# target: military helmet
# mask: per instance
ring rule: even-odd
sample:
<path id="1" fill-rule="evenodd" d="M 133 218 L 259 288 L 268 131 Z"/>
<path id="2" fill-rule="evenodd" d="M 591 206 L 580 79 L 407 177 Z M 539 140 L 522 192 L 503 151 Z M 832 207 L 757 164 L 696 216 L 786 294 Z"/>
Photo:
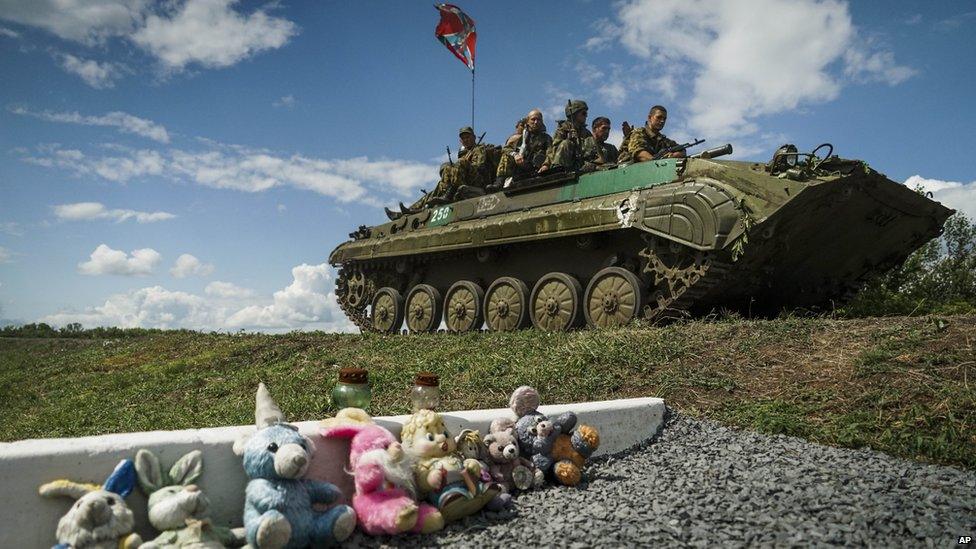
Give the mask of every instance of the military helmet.
<path id="1" fill-rule="evenodd" d="M 583 110 L 588 110 L 588 106 L 584 101 L 580 100 L 570 100 L 567 104 L 565 111 L 567 118 L 571 118 L 574 114 Z"/>
<path id="2" fill-rule="evenodd" d="M 466 127 L 461 127 L 459 131 L 459 136 L 464 134 L 465 133 L 469 133 L 473 135 L 475 135 L 475 133 L 472 127 L 470 126 L 464 126 Z"/>

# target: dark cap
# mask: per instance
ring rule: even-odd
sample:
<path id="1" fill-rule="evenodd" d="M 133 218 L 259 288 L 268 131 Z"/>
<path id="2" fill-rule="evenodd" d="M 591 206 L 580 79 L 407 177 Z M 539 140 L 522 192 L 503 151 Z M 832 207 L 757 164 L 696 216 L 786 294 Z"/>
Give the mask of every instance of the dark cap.
<path id="1" fill-rule="evenodd" d="M 339 382 L 350 384 L 364 384 L 368 383 L 368 371 L 362 368 L 351 367 L 339 369 Z"/>
<path id="2" fill-rule="evenodd" d="M 473 128 L 469 126 L 466 126 L 459 129 L 459 136 L 465 133 L 469 133 L 473 135 L 475 135 Z"/>
<path id="3" fill-rule="evenodd" d="M 572 100 L 568 102 L 565 111 L 567 118 L 572 117 L 574 114 L 583 110 L 588 110 L 588 106 L 584 101 L 580 100 Z"/>
<path id="4" fill-rule="evenodd" d="M 417 385 L 424 386 L 435 387 L 439 386 L 439 375 L 429 372 L 418 372 L 415 377 L 414 384 Z"/>

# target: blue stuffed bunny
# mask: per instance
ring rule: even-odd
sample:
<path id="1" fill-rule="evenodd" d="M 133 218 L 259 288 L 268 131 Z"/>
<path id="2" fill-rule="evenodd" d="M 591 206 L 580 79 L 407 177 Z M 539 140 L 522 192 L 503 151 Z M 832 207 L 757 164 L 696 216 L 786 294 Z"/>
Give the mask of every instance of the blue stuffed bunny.
<path id="1" fill-rule="evenodd" d="M 298 548 L 336 545 L 350 536 L 356 524 L 355 511 L 347 505 L 337 505 L 324 512 L 313 511 L 314 504 L 331 504 L 341 497 L 341 492 L 331 483 L 302 478 L 308 468 L 314 449 L 311 441 L 300 434 L 295 426 L 285 423 L 285 418 L 271 398 L 265 386 L 262 382 L 257 390 L 255 416 L 258 431 L 252 436 L 235 444 L 234 451 L 243 457 L 244 469 L 250 480 L 247 486 L 244 513 L 244 524 L 248 543 L 260 549 L 275 548 Z"/>

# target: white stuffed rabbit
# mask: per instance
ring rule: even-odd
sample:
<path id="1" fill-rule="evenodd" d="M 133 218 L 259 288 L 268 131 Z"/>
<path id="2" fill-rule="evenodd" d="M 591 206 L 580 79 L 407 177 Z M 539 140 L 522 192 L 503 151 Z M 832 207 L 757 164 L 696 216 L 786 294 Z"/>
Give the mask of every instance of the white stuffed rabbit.
<path id="1" fill-rule="evenodd" d="M 59 520 L 56 532 L 59 547 L 70 547 L 74 549 L 133 549 L 141 545 L 141 537 L 133 532 L 135 518 L 123 499 L 134 489 L 136 474 L 131 460 L 121 460 L 103 486 L 64 480 L 58 480 L 42 485 L 39 490 L 40 495 L 47 497 L 70 497 L 77 500 L 67 513 Z"/>
<path id="2" fill-rule="evenodd" d="M 157 538 L 144 544 L 142 548 L 171 547 L 193 547 L 199 549 L 213 548 L 217 549 L 227 546 L 240 546 L 244 544 L 243 529 L 233 530 L 213 525 L 210 521 L 210 501 L 194 483 L 202 472 L 202 453 L 198 450 L 191 451 L 177 460 L 168 473 L 164 472 L 157 457 L 150 451 L 143 449 L 137 452 L 135 466 L 140 485 L 148 499 L 148 517 L 151 525 L 162 533 Z"/>

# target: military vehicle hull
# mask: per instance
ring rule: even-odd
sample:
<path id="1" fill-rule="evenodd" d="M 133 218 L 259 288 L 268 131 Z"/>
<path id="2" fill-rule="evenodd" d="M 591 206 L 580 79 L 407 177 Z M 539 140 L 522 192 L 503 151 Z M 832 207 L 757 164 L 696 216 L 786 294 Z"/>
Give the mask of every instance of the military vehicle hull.
<path id="1" fill-rule="evenodd" d="M 951 211 L 858 162 L 833 158 L 811 177 L 791 178 L 770 176 L 764 164 L 692 158 L 657 160 L 584 175 L 556 174 L 495 193 L 429 209 L 372 228 L 363 227 L 332 252 L 329 262 L 340 269 L 336 293 L 342 309 L 360 329 L 386 332 L 435 330 L 444 322 L 450 331 L 519 329 L 530 325 L 547 330 L 566 330 L 585 324 L 594 327 L 621 325 L 638 318 L 653 319 L 700 314 L 723 308 L 757 314 L 772 313 L 785 307 L 828 308 L 843 302 L 871 275 L 894 266 L 938 233 Z"/>

